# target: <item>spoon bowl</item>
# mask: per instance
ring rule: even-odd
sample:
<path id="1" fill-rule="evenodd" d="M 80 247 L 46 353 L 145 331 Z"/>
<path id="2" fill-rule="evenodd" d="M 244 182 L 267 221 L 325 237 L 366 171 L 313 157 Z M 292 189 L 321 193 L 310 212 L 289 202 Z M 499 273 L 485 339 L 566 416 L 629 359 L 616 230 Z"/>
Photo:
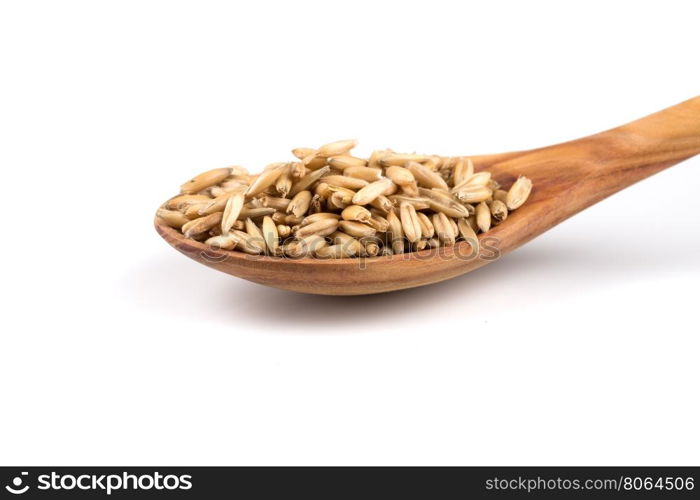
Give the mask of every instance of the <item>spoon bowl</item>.
<path id="1" fill-rule="evenodd" d="M 306 293 L 330 295 L 357 295 L 379 293 L 426 285 L 455 277 L 495 261 L 566 219 L 614 193 L 662 170 L 700 153 L 700 96 L 623 126 L 585 138 L 534 150 L 471 157 L 477 170 L 488 169 L 496 181 L 507 187 L 521 175 L 529 177 L 533 183 L 531 195 L 523 206 L 509 215 L 506 221 L 479 235 L 481 252 L 474 256 L 469 243 L 462 241 L 450 246 L 383 257 L 338 259 L 293 258 L 250 255 L 241 252 L 216 249 L 185 237 L 156 218 L 154 227 L 166 242 L 185 255 L 207 266 L 247 280 L 269 286 Z"/>

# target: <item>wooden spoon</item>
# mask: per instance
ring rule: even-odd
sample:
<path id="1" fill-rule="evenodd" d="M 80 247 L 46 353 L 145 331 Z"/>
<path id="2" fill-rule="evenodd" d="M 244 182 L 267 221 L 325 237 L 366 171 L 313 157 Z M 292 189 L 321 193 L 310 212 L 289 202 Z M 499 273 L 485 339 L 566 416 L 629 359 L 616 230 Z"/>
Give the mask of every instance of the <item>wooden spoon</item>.
<path id="1" fill-rule="evenodd" d="M 627 186 L 700 153 L 700 96 L 612 130 L 569 142 L 535 150 L 471 157 L 478 169 L 488 169 L 501 184 L 508 186 L 521 174 L 533 180 L 533 190 L 527 202 L 508 217 L 506 221 L 480 236 L 482 251 L 478 258 L 470 258 L 472 248 L 464 241 L 453 246 L 385 257 L 325 260 L 308 258 L 298 259 L 248 255 L 240 252 L 212 249 L 202 243 L 187 239 L 177 231 L 168 227 L 156 218 L 155 228 L 168 243 L 187 256 L 210 267 L 260 284 L 301 292 L 330 295 L 357 295 L 378 293 L 425 285 L 456 277 L 494 261 L 566 219 Z"/>

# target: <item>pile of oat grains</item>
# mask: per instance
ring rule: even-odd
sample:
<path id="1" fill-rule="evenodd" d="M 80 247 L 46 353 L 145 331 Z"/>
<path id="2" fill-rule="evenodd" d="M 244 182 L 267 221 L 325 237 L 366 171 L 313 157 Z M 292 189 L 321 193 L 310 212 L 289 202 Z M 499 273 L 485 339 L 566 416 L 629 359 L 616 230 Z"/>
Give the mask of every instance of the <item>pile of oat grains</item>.
<path id="1" fill-rule="evenodd" d="M 180 194 L 165 202 L 156 214 L 164 223 L 181 231 L 184 236 L 216 248 L 283 257 L 343 258 L 384 256 L 454 244 L 461 239 L 469 242 L 475 252 L 479 251 L 477 234 L 505 221 L 509 213 L 525 203 L 532 188 L 531 180 L 519 177 L 508 190 L 502 189 L 488 171 L 475 172 L 473 163 L 469 158 L 399 153 L 389 150 L 374 151 L 368 159 L 351 156 L 351 151 L 358 143 L 354 140 L 342 140 L 314 148 L 298 148 L 291 151 L 298 160 L 270 164 L 259 174 L 250 175 L 244 167 L 235 166 L 207 171 L 182 185 Z"/>

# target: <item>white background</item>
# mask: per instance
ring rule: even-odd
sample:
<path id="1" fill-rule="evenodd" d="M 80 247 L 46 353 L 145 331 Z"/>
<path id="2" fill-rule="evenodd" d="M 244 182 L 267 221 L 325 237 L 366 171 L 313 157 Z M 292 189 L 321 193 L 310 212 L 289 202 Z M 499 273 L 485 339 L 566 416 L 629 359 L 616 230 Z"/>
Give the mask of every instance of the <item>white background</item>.
<path id="1" fill-rule="evenodd" d="M 441 2 L 426 2 L 344 2 L 8 1 L 0 9 L 0 160 L 3 190 L 0 457 L 1 464 L 532 464 L 699 464 L 700 444 L 698 289 L 700 160 L 696 158 L 634 186 L 580 214 L 494 265 L 442 284 L 380 296 L 348 298 L 316 297 L 265 288 L 204 268 L 168 247 L 151 228 L 155 208 L 196 172 L 238 163 L 256 171 L 268 162 L 291 158 L 288 150 L 354 136 L 360 140 L 359 154 L 379 148 L 447 154 L 489 153 L 541 146 L 605 130 L 699 94 L 697 2 Z"/>

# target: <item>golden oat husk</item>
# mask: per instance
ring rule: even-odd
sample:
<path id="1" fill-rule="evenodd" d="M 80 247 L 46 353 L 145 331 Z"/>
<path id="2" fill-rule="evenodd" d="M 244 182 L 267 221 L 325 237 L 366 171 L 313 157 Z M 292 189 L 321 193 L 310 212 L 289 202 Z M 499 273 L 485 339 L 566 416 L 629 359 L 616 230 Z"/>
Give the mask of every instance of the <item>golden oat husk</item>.
<path id="1" fill-rule="evenodd" d="M 193 237 L 191 236 L 202 234 L 221 222 L 222 218 L 222 212 L 216 212 L 216 213 L 201 217 L 188 222 L 181 227 L 181 230 L 185 237 Z"/>
<path id="2" fill-rule="evenodd" d="M 505 202 L 508 209 L 511 210 L 515 210 L 524 204 L 530 194 L 532 187 L 532 181 L 526 177 L 520 176 L 515 182 L 508 191 Z"/>
<path id="3" fill-rule="evenodd" d="M 293 197 L 286 210 L 286 214 L 292 214 L 296 216 L 300 217 L 306 214 L 309 208 L 311 201 L 312 197 L 312 193 L 308 190 L 304 190 L 299 192 Z"/>
<path id="4" fill-rule="evenodd" d="M 337 156 L 347 153 L 357 145 L 359 141 L 352 139 L 347 140 L 341 140 L 326 144 L 318 148 L 317 152 L 316 152 L 318 156 L 326 157 Z"/>
<path id="5" fill-rule="evenodd" d="M 286 167 L 286 165 L 278 165 L 259 174 L 248 188 L 245 194 L 247 197 L 251 197 L 264 191 L 275 183 Z"/>
<path id="6" fill-rule="evenodd" d="M 435 199 L 442 202 L 450 204 L 456 202 L 455 198 L 447 191 L 442 190 L 434 188 L 430 189 L 423 188 L 419 188 L 419 193 L 424 196 Z"/>
<path id="7" fill-rule="evenodd" d="M 357 238 L 372 236 L 376 233 L 376 230 L 370 226 L 355 221 L 351 221 L 341 220 L 338 225 L 341 230 L 346 233 Z"/>
<path id="8" fill-rule="evenodd" d="M 458 227 L 456 222 L 454 218 L 448 217 L 448 220 L 452 228 L 453 233 L 455 236 L 455 238 L 457 238 L 459 234 Z"/>
<path id="9" fill-rule="evenodd" d="M 430 200 L 424 197 L 417 196 L 415 197 L 404 195 L 392 195 L 388 197 L 392 202 L 395 206 L 399 206 L 402 202 L 407 202 L 414 206 L 415 210 L 424 210 L 430 208 Z"/>
<path id="10" fill-rule="evenodd" d="M 327 219 L 322 219 L 304 226 L 299 227 L 295 232 L 295 236 L 298 238 L 303 238 L 307 236 L 314 235 L 325 236 L 334 232 L 338 228 L 339 222 L 337 219 L 331 218 L 325 218 Z"/>
<path id="11" fill-rule="evenodd" d="M 268 195 L 259 195 L 254 198 L 250 200 L 246 203 L 245 202 L 244 207 L 251 208 L 263 208 L 264 206 L 262 197 L 263 198 L 267 196 Z M 267 208 L 273 208 L 271 207 L 264 207 Z"/>
<path id="12" fill-rule="evenodd" d="M 284 198 L 276 197 L 265 195 L 260 198 L 261 203 L 263 207 L 272 208 L 279 211 L 286 211 L 288 206 L 291 201 L 289 198 Z"/>
<path id="13" fill-rule="evenodd" d="M 300 160 L 302 160 L 307 157 L 316 153 L 316 150 L 311 148 L 295 148 L 291 151 L 293 155 Z"/>
<path id="14" fill-rule="evenodd" d="M 403 228 L 399 217 L 396 215 L 395 210 L 391 210 L 387 215 L 386 219 L 389 224 L 389 233 L 392 240 L 399 239 L 403 239 Z"/>
<path id="15" fill-rule="evenodd" d="M 359 239 L 361 245 L 361 249 L 358 255 L 362 257 L 372 257 L 376 256 L 379 252 L 382 244 L 382 239 L 376 235 L 371 237 L 363 238 Z"/>
<path id="16" fill-rule="evenodd" d="M 382 165 L 387 167 L 392 166 L 405 166 L 412 162 L 421 163 L 431 160 L 431 155 L 411 154 L 390 153 L 382 157 L 380 161 Z"/>
<path id="17" fill-rule="evenodd" d="M 417 212 L 418 220 L 421 226 L 421 232 L 423 237 L 428 239 L 433 237 L 435 232 L 434 227 L 429 217 L 425 214 L 421 212 Z"/>
<path id="18" fill-rule="evenodd" d="M 401 188 L 402 193 L 408 196 L 412 196 L 414 197 L 419 195 L 418 186 L 416 182 L 412 182 L 414 183 L 402 185 Z"/>
<path id="19" fill-rule="evenodd" d="M 380 180 L 388 181 L 387 186 L 383 194 L 383 195 L 387 196 L 395 194 L 399 191 L 399 187 L 394 183 L 389 180 L 391 179 L 389 179 L 384 178 Z"/>
<path id="20" fill-rule="evenodd" d="M 277 227 L 274 222 L 270 216 L 264 216 L 262 223 L 262 233 L 267 247 L 271 255 L 275 255 L 277 251 L 279 244 L 279 235 Z"/>
<path id="21" fill-rule="evenodd" d="M 379 245 L 375 242 L 368 242 L 364 247 L 364 252 L 366 256 L 370 257 L 374 257 L 378 255 L 381 249 Z"/>
<path id="22" fill-rule="evenodd" d="M 220 188 L 224 191 L 237 191 L 241 190 L 243 191 L 247 190 L 248 186 L 249 186 L 250 182 L 237 179 L 228 179 L 223 182 L 216 187 Z M 252 181 L 253 177 L 254 176 L 250 176 Z"/>
<path id="23" fill-rule="evenodd" d="M 218 196 L 207 205 L 200 209 L 199 212 L 200 215 L 208 215 L 215 212 L 223 211 L 229 198 L 241 192 L 239 191 L 228 191 Z"/>
<path id="24" fill-rule="evenodd" d="M 185 183 L 181 187 L 181 194 L 195 194 L 211 186 L 218 184 L 227 178 L 231 172 L 229 168 L 216 168 L 202 173 Z"/>
<path id="25" fill-rule="evenodd" d="M 175 210 L 183 211 L 193 204 L 201 204 L 207 202 L 211 202 L 212 198 L 206 195 L 196 194 L 198 195 L 179 195 L 172 198 L 165 203 L 165 208 Z"/>
<path id="26" fill-rule="evenodd" d="M 360 178 L 345 176 L 346 175 L 330 175 L 322 178 L 322 181 L 328 184 L 349 189 L 355 190 L 360 189 L 368 185 L 370 183 L 368 181 Z"/>
<path id="27" fill-rule="evenodd" d="M 478 203 L 492 199 L 492 192 L 487 186 L 465 186 L 455 193 L 455 197 L 463 203 Z"/>
<path id="28" fill-rule="evenodd" d="M 453 245 L 455 242 L 456 235 L 454 234 L 452 225 L 447 217 L 444 213 L 433 214 L 432 221 L 436 234 L 440 241 L 448 245 Z"/>
<path id="29" fill-rule="evenodd" d="M 222 235 L 227 235 L 235 222 L 239 217 L 244 205 L 244 194 L 240 192 L 234 193 L 234 195 L 227 199 L 223 213 L 223 216 L 221 222 Z"/>
<path id="30" fill-rule="evenodd" d="M 339 231 L 337 231 L 329 235 L 330 240 L 333 245 L 337 245 L 344 246 L 347 254 L 352 255 L 359 255 L 364 251 L 364 247 L 361 242 L 352 236 L 346 233 Z"/>
<path id="31" fill-rule="evenodd" d="M 418 187 L 414 175 L 407 168 L 395 166 L 386 168 L 385 175 L 392 180 L 396 184 L 401 187 L 403 193 L 408 196 L 418 196 Z"/>
<path id="32" fill-rule="evenodd" d="M 323 167 L 311 172 L 303 177 L 293 184 L 291 189 L 289 193 L 290 196 L 294 196 L 299 192 L 311 188 L 313 184 L 330 171 L 330 167 L 325 166 Z"/>
<path id="33" fill-rule="evenodd" d="M 343 171 L 343 175 L 346 176 L 364 180 L 368 182 L 372 182 L 376 181 L 380 179 L 382 175 L 382 171 L 380 169 L 367 167 L 348 167 Z"/>
<path id="34" fill-rule="evenodd" d="M 258 226 L 253 222 L 251 218 L 246 218 L 245 223 L 245 229 L 246 233 L 250 236 L 250 240 L 252 244 L 260 249 L 263 254 L 267 248 L 266 241 L 264 235 Z"/>
<path id="35" fill-rule="evenodd" d="M 156 215 L 160 218 L 169 226 L 174 228 L 179 229 L 185 224 L 186 224 L 190 221 L 185 215 L 178 211 L 174 210 L 170 210 L 163 208 L 159 208 Z"/>
<path id="36" fill-rule="evenodd" d="M 291 189 L 292 183 L 291 168 L 288 164 L 283 170 L 281 174 L 275 182 L 275 189 L 282 198 L 286 198 L 288 194 Z"/>
<path id="37" fill-rule="evenodd" d="M 382 158 L 392 153 L 392 150 L 374 150 L 371 154 L 368 160 L 368 166 L 372 168 L 382 168 L 381 162 Z"/>
<path id="38" fill-rule="evenodd" d="M 311 200 L 310 206 L 308 212 L 310 214 L 321 212 L 324 210 L 324 200 L 319 194 L 314 194 Z"/>
<path id="39" fill-rule="evenodd" d="M 476 173 L 470 176 L 465 179 L 459 184 L 452 188 L 452 192 L 454 193 L 463 189 L 463 188 L 470 187 L 487 186 L 491 179 L 491 172 L 481 171 L 483 172 Z"/>
<path id="40" fill-rule="evenodd" d="M 280 238 L 285 238 L 289 236 L 292 232 L 290 226 L 281 224 L 276 226 L 277 230 L 277 232 Z"/>
<path id="41" fill-rule="evenodd" d="M 297 226 L 300 225 L 303 220 L 304 216 L 298 216 L 293 214 L 289 214 L 284 217 L 284 221 L 283 222 L 287 225 L 293 226 Z"/>
<path id="42" fill-rule="evenodd" d="M 344 196 L 340 193 L 333 193 L 330 198 L 328 198 L 326 202 L 327 208 L 329 210 L 341 211 L 349 205 L 351 204 L 351 201 L 344 201 Z"/>
<path id="43" fill-rule="evenodd" d="M 320 247 L 315 250 L 315 257 L 323 259 L 328 259 L 351 258 L 356 254 L 351 253 L 343 244 L 337 244 L 339 245 L 323 246 Z"/>
<path id="44" fill-rule="evenodd" d="M 462 158 L 458 158 L 455 164 L 453 172 L 453 185 L 456 186 L 460 184 L 470 177 L 474 174 L 474 167 L 473 162 L 469 159 Z"/>
<path id="45" fill-rule="evenodd" d="M 387 215 L 387 220 L 389 223 L 389 236 L 392 248 L 392 252 L 396 254 L 403 253 L 404 249 L 403 238 L 403 230 L 401 222 L 393 209 Z"/>
<path id="46" fill-rule="evenodd" d="M 418 241 L 422 238 L 422 230 L 415 208 L 409 202 L 402 202 L 400 205 L 400 219 L 402 224 L 402 228 L 405 236 L 409 242 L 414 243 Z"/>
<path id="47" fill-rule="evenodd" d="M 237 240 L 230 235 L 219 235 L 208 238 L 205 242 L 205 244 L 215 249 L 220 249 L 229 250 L 234 248 L 237 244 Z"/>
<path id="48" fill-rule="evenodd" d="M 480 243 L 475 231 L 472 227 L 470 223 L 467 219 L 462 218 L 458 220 L 457 225 L 458 225 L 459 233 L 462 238 L 469 243 L 472 248 L 474 255 L 478 255 L 480 248 Z"/>
<path id="49" fill-rule="evenodd" d="M 504 221 L 508 215 L 508 211 L 507 207 L 505 203 L 499 200 L 493 200 L 490 205 L 490 211 L 493 218 L 497 223 Z"/>
<path id="50" fill-rule="evenodd" d="M 213 186 L 204 191 L 206 193 L 212 197 L 216 198 L 217 197 L 227 192 L 226 190 L 217 185 L 218 186 Z"/>
<path id="51" fill-rule="evenodd" d="M 372 214 L 371 218 L 367 222 L 368 225 L 373 228 L 378 232 L 383 233 L 389 231 L 389 224 L 386 218 L 380 215 L 376 214 Z"/>
<path id="52" fill-rule="evenodd" d="M 246 232 L 239 230 L 232 229 L 228 235 L 236 241 L 236 249 L 242 250 L 244 252 L 250 254 L 257 255 L 264 252 L 264 242 L 262 246 L 257 242 Z"/>
<path id="53" fill-rule="evenodd" d="M 493 191 L 499 190 L 501 186 L 500 183 L 492 178 L 488 181 L 487 186 L 487 187 Z"/>
<path id="54" fill-rule="evenodd" d="M 490 230 L 491 224 L 491 210 L 485 202 L 480 202 L 476 208 L 476 218 L 477 226 L 482 232 L 486 232 Z"/>
<path id="55" fill-rule="evenodd" d="M 195 219 L 201 217 L 201 212 L 208 204 L 207 202 L 203 203 L 192 204 L 185 209 L 184 212 L 185 216 L 189 219 Z"/>
<path id="56" fill-rule="evenodd" d="M 385 214 L 389 212 L 394 206 L 390 199 L 386 196 L 382 195 L 376 198 L 369 203 L 373 208 L 378 210 Z"/>
<path id="57" fill-rule="evenodd" d="M 326 199 L 333 193 L 330 190 L 330 185 L 321 179 L 314 189 L 315 194 L 317 194 L 323 198 Z"/>
<path id="58" fill-rule="evenodd" d="M 321 156 L 317 153 L 315 153 L 307 157 L 300 163 L 310 171 L 318 170 L 318 169 L 327 166 L 326 157 Z M 295 177 L 300 177 L 299 175 Z"/>
<path id="59" fill-rule="evenodd" d="M 301 223 L 302 226 L 308 225 L 321 220 L 327 219 L 331 219 L 340 220 L 340 214 L 328 212 L 320 212 L 313 214 L 309 215 L 304 218 Z"/>
<path id="60" fill-rule="evenodd" d="M 290 170 L 290 174 L 293 182 L 296 180 L 300 179 L 312 171 L 325 165 L 320 165 L 315 168 L 311 169 L 310 168 L 306 168 L 302 162 L 291 162 L 289 165 Z"/>
<path id="61" fill-rule="evenodd" d="M 401 254 L 405 253 L 406 248 L 404 240 L 400 239 L 396 239 L 391 242 L 391 247 L 393 255 L 394 254 Z"/>
<path id="62" fill-rule="evenodd" d="M 330 166 L 339 170 L 343 170 L 350 167 L 362 167 L 367 166 L 367 160 L 361 158 L 357 158 L 349 155 L 340 155 L 327 158 L 327 162 Z"/>
<path id="63" fill-rule="evenodd" d="M 433 170 L 438 171 L 444 167 L 448 163 L 449 159 L 438 155 L 431 155 L 428 159 L 421 163 L 425 166 Z"/>
<path id="64" fill-rule="evenodd" d="M 308 169 L 310 171 L 314 171 L 319 169 L 327 165 L 326 158 L 318 155 L 318 153 L 314 153 L 304 158 L 302 162 L 300 162 L 301 167 Z M 302 176 L 297 173 L 296 176 L 293 172 L 292 176 L 296 178 L 300 178 Z"/>
<path id="65" fill-rule="evenodd" d="M 469 215 L 467 208 L 463 205 L 452 199 L 445 197 L 441 194 L 437 194 L 437 191 L 433 191 L 425 188 L 419 188 L 420 194 L 426 199 L 430 206 L 430 209 L 436 212 L 439 212 L 451 217 L 464 217 Z"/>
<path id="66" fill-rule="evenodd" d="M 411 171 L 406 168 L 397 166 L 389 166 L 385 171 L 385 175 L 395 183 L 402 187 L 406 185 L 410 185 L 416 182 L 415 178 Z"/>
<path id="67" fill-rule="evenodd" d="M 349 221 L 368 222 L 371 218 L 371 213 L 365 208 L 361 206 L 357 205 L 350 205 L 343 210 L 341 214 L 342 219 Z"/>
<path id="68" fill-rule="evenodd" d="M 308 235 L 308 236 L 300 238 L 284 246 L 283 253 L 289 257 L 298 258 L 311 255 L 323 247 L 327 246 L 327 243 L 324 237 L 319 235 Z"/>
<path id="69" fill-rule="evenodd" d="M 500 189 L 499 189 L 493 192 L 493 200 L 496 200 L 504 203 L 505 205 L 507 196 L 507 191 Z"/>
<path id="70" fill-rule="evenodd" d="M 192 220 L 200 217 L 203 215 L 200 213 L 209 203 L 199 203 L 197 204 L 192 204 L 187 207 L 183 212 L 188 219 Z"/>
<path id="71" fill-rule="evenodd" d="M 248 217 L 254 219 L 263 217 L 267 215 L 272 215 L 277 211 L 273 208 L 269 207 L 265 207 L 249 208 L 244 206 L 241 210 L 239 215 L 239 219 L 244 219 Z"/>
<path id="72" fill-rule="evenodd" d="M 413 161 L 408 163 L 407 162 L 407 167 L 414 176 L 419 186 L 430 188 L 435 188 L 449 191 L 449 187 L 443 178 L 439 174 L 427 167 Z"/>
<path id="73" fill-rule="evenodd" d="M 382 180 L 375 181 L 360 189 L 352 198 L 352 203 L 358 205 L 365 205 L 370 203 L 379 196 L 388 194 L 397 186 L 389 179 L 380 179 Z"/>
<path id="74" fill-rule="evenodd" d="M 330 197 L 333 197 L 333 195 L 337 194 L 336 199 L 337 199 L 346 206 L 352 203 L 352 200 L 356 193 L 356 192 L 350 189 L 332 185 L 330 185 L 328 189 L 330 193 Z"/>

